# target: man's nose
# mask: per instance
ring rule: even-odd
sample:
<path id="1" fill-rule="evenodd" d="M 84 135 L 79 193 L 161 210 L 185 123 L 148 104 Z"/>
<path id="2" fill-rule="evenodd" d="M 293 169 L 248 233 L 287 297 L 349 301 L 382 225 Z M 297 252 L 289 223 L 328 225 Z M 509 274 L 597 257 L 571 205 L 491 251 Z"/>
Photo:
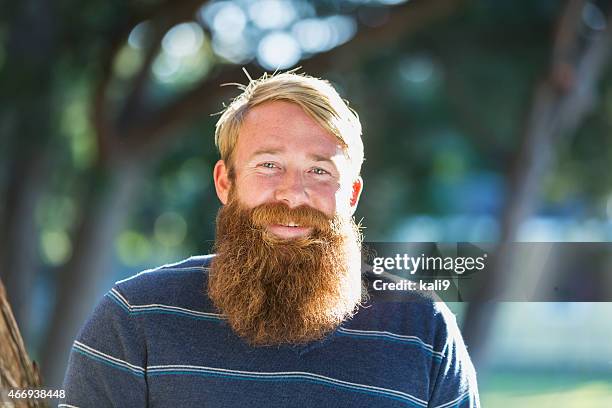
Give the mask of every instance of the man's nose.
<path id="1" fill-rule="evenodd" d="M 275 199 L 280 202 L 284 203 L 291 208 L 294 208 L 308 203 L 308 196 L 303 181 L 301 173 L 298 171 L 287 171 L 284 175 L 283 179 L 275 191 Z"/>

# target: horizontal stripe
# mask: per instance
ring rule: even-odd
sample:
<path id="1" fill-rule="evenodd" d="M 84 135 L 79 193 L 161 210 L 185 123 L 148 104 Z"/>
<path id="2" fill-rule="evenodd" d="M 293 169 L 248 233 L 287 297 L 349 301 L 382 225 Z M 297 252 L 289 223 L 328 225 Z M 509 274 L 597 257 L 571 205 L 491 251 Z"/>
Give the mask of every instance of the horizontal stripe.
<path id="1" fill-rule="evenodd" d="M 416 344 L 421 348 L 429 352 L 434 357 L 441 360 L 444 356 L 444 353 L 439 351 L 435 351 L 432 345 L 426 343 L 420 338 L 416 336 L 410 336 L 397 334 L 385 331 L 372 331 L 351 329 L 340 327 L 337 331 L 338 334 L 342 335 L 367 338 L 373 338 L 407 343 Z"/>
<path id="2" fill-rule="evenodd" d="M 97 350 L 78 341 L 75 341 L 72 349 L 87 357 L 107 364 L 116 368 L 122 369 L 138 376 L 144 376 L 145 369 L 144 368 L 130 363 Z"/>
<path id="3" fill-rule="evenodd" d="M 112 295 L 118 299 L 123 305 L 129 309 L 131 309 L 131 305 L 130 304 L 121 293 L 114 288 L 113 287 L 110 291 Z"/>
<path id="4" fill-rule="evenodd" d="M 58 408 L 79 408 L 79 407 L 72 405 L 63 403 L 59 403 L 61 404 L 58 404 Z"/>
<path id="5" fill-rule="evenodd" d="M 82 350 L 73 347 L 73 351 L 89 359 L 102 363 L 106 365 L 129 373 L 138 377 L 144 377 L 144 374 L 140 374 L 125 367 L 99 357 L 88 353 Z"/>
<path id="6" fill-rule="evenodd" d="M 125 310 L 132 314 L 144 314 L 148 313 L 173 314 L 208 320 L 224 320 L 224 317 L 220 314 L 204 312 L 194 310 L 170 305 L 156 303 L 152 304 L 137 305 L 133 305 L 117 290 L 114 287 L 108 294 L 112 298 Z M 370 338 L 400 342 L 408 344 L 415 344 L 432 355 L 436 360 L 441 360 L 444 356 L 443 352 L 435 351 L 432 345 L 428 344 L 418 337 L 397 334 L 385 331 L 371 331 L 351 329 L 341 327 L 337 330 L 337 334 L 360 338 Z"/>
<path id="7" fill-rule="evenodd" d="M 73 346 L 80 348 L 93 354 L 95 354 L 107 359 L 111 360 L 119 364 L 126 365 L 130 368 L 143 372 L 144 372 L 144 368 L 127 362 L 117 358 L 109 355 L 91 347 L 79 341 L 75 341 Z"/>
<path id="8" fill-rule="evenodd" d="M 214 313 L 203 312 L 176 306 L 156 303 L 152 304 L 136 305 L 130 304 L 114 287 L 107 295 L 131 314 L 136 314 L 155 313 L 183 315 L 200 319 L 211 320 L 223 320 L 222 315 Z"/>
<path id="9" fill-rule="evenodd" d="M 467 391 L 466 392 L 462 394 L 457 398 L 453 400 L 443 404 L 435 406 L 434 408 L 448 408 L 452 406 L 456 406 L 457 407 L 466 399 L 470 397 L 470 393 L 471 392 Z"/>
<path id="10" fill-rule="evenodd" d="M 202 375 L 215 377 L 234 378 L 246 380 L 287 382 L 288 381 L 301 381 L 312 382 L 331 387 L 365 393 L 394 399 L 410 403 L 415 406 L 420 407 L 427 407 L 427 402 L 414 396 L 400 391 L 362 384 L 354 383 L 308 372 L 257 372 L 234 370 L 211 367 L 184 365 L 160 365 L 156 366 L 147 366 L 147 372 L 148 376 L 161 375 Z"/>

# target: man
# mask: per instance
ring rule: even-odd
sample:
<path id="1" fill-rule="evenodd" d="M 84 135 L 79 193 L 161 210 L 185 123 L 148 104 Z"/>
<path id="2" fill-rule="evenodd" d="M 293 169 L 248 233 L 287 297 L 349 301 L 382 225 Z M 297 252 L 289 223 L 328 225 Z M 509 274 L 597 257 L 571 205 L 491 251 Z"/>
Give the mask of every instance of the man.
<path id="1" fill-rule="evenodd" d="M 452 314 L 444 305 L 416 295 L 410 302 L 382 302 L 367 294 L 361 277 L 360 234 L 353 217 L 363 186 L 359 172 L 364 157 L 359 119 L 328 82 L 303 75 L 284 73 L 251 81 L 228 107 L 217 124 L 216 141 L 222 158 L 214 167 L 214 184 L 222 206 L 217 217 L 216 256 L 202 256 L 147 271 L 116 284 L 100 303 L 74 343 L 65 380 L 65 406 L 193 407 L 479 407 L 475 373 Z"/>

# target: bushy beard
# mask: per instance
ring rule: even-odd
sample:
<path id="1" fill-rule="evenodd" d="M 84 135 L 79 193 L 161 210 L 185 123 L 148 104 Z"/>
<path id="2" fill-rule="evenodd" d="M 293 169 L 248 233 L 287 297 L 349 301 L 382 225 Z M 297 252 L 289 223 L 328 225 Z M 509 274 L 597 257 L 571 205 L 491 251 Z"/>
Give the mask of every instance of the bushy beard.
<path id="1" fill-rule="evenodd" d="M 221 208 L 218 213 L 215 249 L 217 256 L 213 259 L 208 284 L 208 294 L 214 304 L 224 315 L 235 332 L 252 345 L 300 344 L 321 339 L 354 314 L 365 292 L 361 279 L 361 235 L 358 227 L 350 216 L 329 218 L 324 213 L 307 206 L 292 209 L 279 203 L 261 205 L 252 209 L 244 208 L 232 194 L 229 203 Z M 292 239 L 281 239 L 267 231 L 265 226 L 275 224 L 287 225 L 291 221 L 312 230 L 308 236 Z"/>

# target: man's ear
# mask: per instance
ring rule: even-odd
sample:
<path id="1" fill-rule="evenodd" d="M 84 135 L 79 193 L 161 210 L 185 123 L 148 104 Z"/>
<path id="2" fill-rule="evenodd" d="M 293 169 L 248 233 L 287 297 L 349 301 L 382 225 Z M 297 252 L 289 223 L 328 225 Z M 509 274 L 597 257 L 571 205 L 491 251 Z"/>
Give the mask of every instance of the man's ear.
<path id="1" fill-rule="evenodd" d="M 361 193 L 363 190 L 363 179 L 359 175 L 353 182 L 352 186 L 352 190 L 349 203 L 351 211 L 352 215 L 356 210 L 359 200 Z"/>
<path id="2" fill-rule="evenodd" d="M 224 161 L 220 159 L 215 165 L 214 169 L 213 174 L 214 183 L 217 195 L 219 199 L 223 205 L 227 204 L 230 190 L 231 186 L 231 181 L 229 177 L 229 170 Z"/>

